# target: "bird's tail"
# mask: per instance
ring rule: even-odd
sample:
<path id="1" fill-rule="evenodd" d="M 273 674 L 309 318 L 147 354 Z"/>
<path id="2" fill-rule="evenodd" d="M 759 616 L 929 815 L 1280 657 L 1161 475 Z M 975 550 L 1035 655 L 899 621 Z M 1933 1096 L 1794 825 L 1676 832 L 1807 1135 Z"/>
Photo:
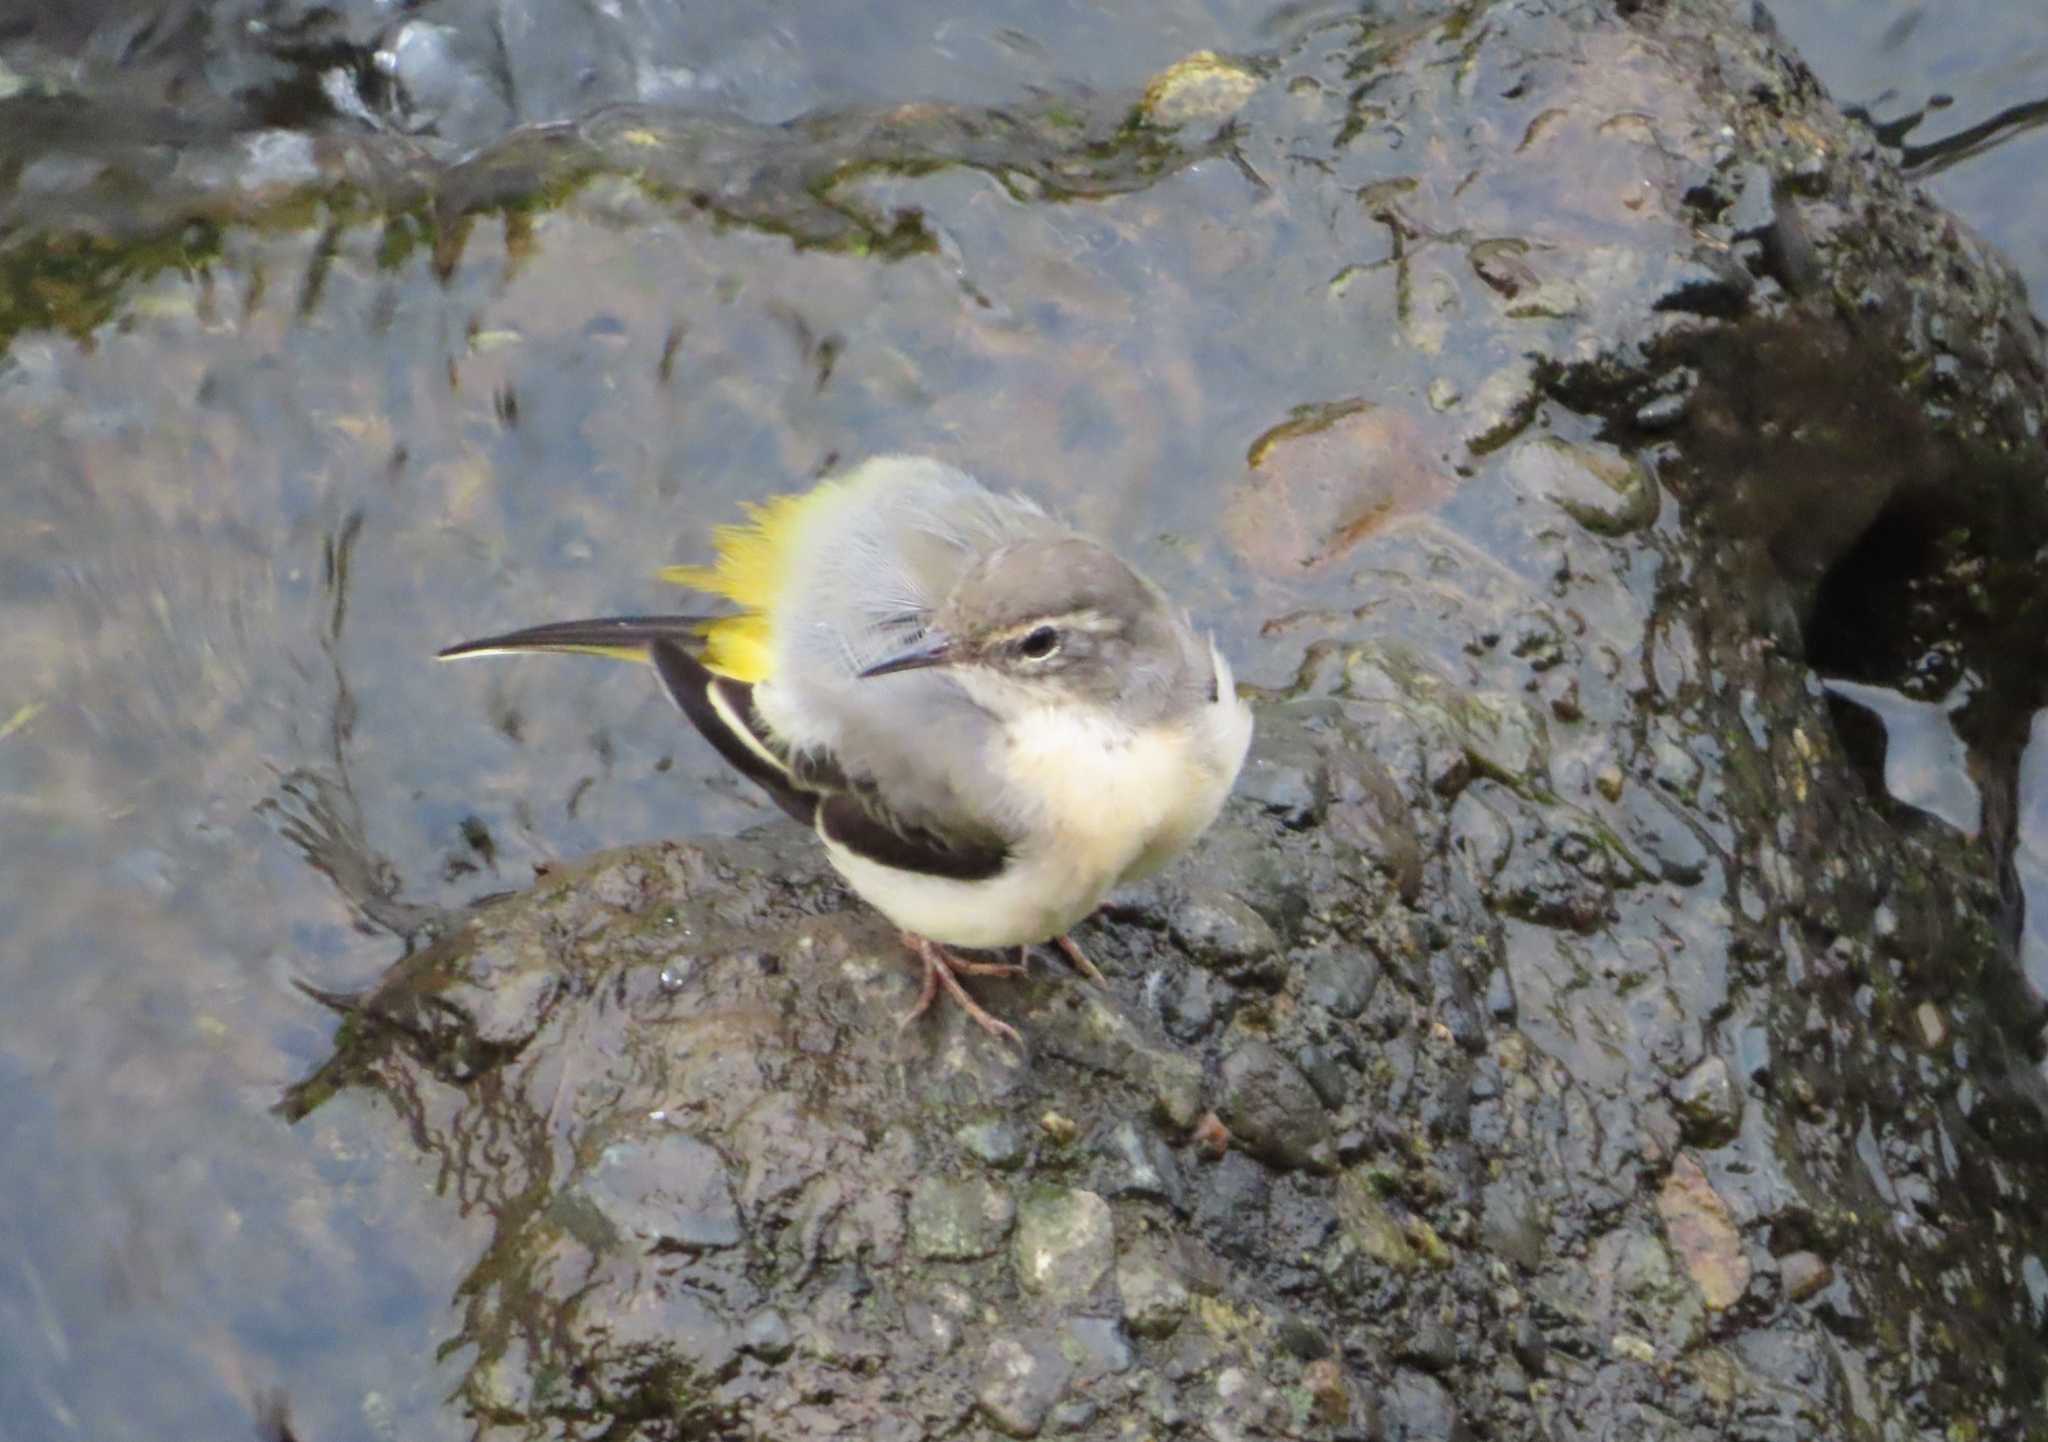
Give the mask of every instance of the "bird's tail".
<path id="1" fill-rule="evenodd" d="M 718 618 L 695 616 L 630 616 L 557 622 L 479 639 L 448 647 L 438 653 L 438 659 L 447 660 L 483 655 L 541 652 L 588 654 L 644 663 L 651 662 L 654 643 L 663 640 L 677 645 L 690 655 L 702 653 L 708 629 Z"/>

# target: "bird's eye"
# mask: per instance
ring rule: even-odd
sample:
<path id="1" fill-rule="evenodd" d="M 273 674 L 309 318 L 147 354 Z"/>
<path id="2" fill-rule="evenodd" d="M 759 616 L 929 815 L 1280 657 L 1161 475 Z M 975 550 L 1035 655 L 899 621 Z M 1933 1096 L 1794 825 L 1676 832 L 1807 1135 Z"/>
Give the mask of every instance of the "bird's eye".
<path id="1" fill-rule="evenodd" d="M 1019 654 L 1029 660 L 1041 660 L 1049 658 L 1060 648 L 1061 640 L 1059 632 L 1051 625 L 1036 627 L 1018 643 Z"/>

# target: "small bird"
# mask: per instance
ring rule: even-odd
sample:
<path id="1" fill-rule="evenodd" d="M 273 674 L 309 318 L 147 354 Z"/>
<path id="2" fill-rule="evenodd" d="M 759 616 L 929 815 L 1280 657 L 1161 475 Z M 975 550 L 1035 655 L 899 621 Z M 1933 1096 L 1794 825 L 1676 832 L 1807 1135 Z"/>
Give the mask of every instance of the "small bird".
<path id="1" fill-rule="evenodd" d="M 884 455 L 802 493 L 747 507 L 746 522 L 716 528 L 712 564 L 666 568 L 663 578 L 733 603 L 731 614 L 634 616 L 553 623 L 449 647 L 442 659 L 511 652 L 579 652 L 651 663 L 674 701 L 724 759 L 818 837 L 844 881 L 895 925 L 924 969 L 923 989 L 905 1024 L 944 991 L 990 1034 L 1022 1039 L 966 993 L 959 975 L 1015 974 L 1021 967 L 956 957 L 948 947 L 989 950 L 1053 941 L 1092 980 L 1102 977 L 1066 934 L 1120 884 L 1153 874 L 1181 853 L 1214 821 L 1242 766 L 1254 723 L 1221 653 L 1155 585 L 1103 546 L 1065 527 L 1028 499 L 993 492 L 962 471 L 928 458 Z"/>

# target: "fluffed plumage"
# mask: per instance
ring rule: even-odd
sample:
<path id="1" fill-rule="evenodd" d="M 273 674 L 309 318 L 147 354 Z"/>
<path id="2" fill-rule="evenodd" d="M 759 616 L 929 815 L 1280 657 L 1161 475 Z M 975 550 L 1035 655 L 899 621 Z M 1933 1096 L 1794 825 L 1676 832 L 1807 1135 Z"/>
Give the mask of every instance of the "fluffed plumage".
<path id="1" fill-rule="evenodd" d="M 1120 882 L 1157 871 L 1213 821 L 1241 765 L 1253 724 L 1220 654 L 1149 581 L 1024 498 L 994 494 L 960 471 L 927 458 L 880 457 L 804 493 L 750 506 L 746 523 L 717 528 L 711 565 L 670 567 L 663 575 L 735 606 L 724 616 L 638 616 L 550 624 L 448 648 L 443 658 L 516 651 L 573 651 L 650 662 L 694 726 L 788 815 L 813 827 L 848 884 L 908 933 L 945 944 L 987 949 L 1059 938 Z M 1015 1035 L 967 1001 L 950 974 L 942 980 L 991 1029 Z"/>

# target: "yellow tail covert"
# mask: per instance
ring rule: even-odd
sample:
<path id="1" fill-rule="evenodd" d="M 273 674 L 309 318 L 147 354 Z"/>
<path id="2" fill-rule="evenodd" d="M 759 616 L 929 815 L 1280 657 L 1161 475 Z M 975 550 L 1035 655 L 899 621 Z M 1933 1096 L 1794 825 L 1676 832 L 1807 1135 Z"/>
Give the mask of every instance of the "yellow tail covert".
<path id="1" fill-rule="evenodd" d="M 715 672 L 752 684 L 770 676 L 772 621 L 788 583 L 791 543 L 805 520 L 841 490 L 836 482 L 822 482 L 808 492 L 744 505 L 747 523 L 718 526 L 713 533 L 715 561 L 709 566 L 677 565 L 662 569 L 661 579 L 728 599 L 742 608 L 740 614 L 708 621 L 702 630 L 707 642 L 703 662 Z"/>

